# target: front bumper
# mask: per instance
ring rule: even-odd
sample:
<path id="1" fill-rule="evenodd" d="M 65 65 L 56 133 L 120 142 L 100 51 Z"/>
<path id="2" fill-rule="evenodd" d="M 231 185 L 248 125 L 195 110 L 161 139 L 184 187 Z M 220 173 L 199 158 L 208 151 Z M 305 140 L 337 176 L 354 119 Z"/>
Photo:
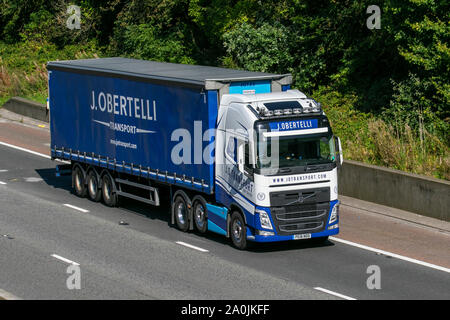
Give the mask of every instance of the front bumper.
<path id="1" fill-rule="evenodd" d="M 247 239 L 251 241 L 258 242 L 276 242 L 283 241 L 296 240 L 294 235 L 284 236 L 277 235 L 265 236 L 249 234 L 250 229 L 247 229 Z M 311 239 L 314 238 L 330 236 L 335 235 L 339 233 L 339 227 L 333 229 L 311 234 Z"/>
<path id="2" fill-rule="evenodd" d="M 292 240 L 314 238 L 330 236 L 335 235 L 339 233 L 339 216 L 338 212 L 335 219 L 330 223 L 330 219 L 331 213 L 334 207 L 339 205 L 339 200 L 329 202 L 329 211 L 325 221 L 325 225 L 321 231 L 306 233 L 308 232 L 300 232 L 297 234 L 284 235 L 277 233 L 277 228 L 270 230 L 262 228 L 258 222 L 259 218 L 255 214 L 255 225 L 256 229 L 247 227 L 247 238 L 249 241 L 260 242 L 268 242 L 287 241 Z M 273 222 L 274 217 L 270 213 L 270 208 L 265 208 L 259 207 L 256 209 L 265 211 L 269 214 L 272 224 L 275 227 L 274 220 Z M 259 230 L 263 231 L 266 233 L 272 233 L 269 235 L 261 235 Z"/>

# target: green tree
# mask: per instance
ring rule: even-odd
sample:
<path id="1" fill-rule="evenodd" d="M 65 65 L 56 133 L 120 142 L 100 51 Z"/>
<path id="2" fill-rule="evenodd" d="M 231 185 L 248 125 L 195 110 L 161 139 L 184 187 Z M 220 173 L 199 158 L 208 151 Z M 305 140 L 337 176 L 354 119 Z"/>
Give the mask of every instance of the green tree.
<path id="1" fill-rule="evenodd" d="M 258 27 L 254 27 L 249 24 L 244 22 L 223 35 L 224 45 L 233 64 L 251 71 L 257 71 L 281 73 L 286 73 L 292 71 L 291 67 L 293 59 L 289 51 L 290 42 L 289 35 L 289 30 L 281 24 L 272 25 L 265 23 Z"/>

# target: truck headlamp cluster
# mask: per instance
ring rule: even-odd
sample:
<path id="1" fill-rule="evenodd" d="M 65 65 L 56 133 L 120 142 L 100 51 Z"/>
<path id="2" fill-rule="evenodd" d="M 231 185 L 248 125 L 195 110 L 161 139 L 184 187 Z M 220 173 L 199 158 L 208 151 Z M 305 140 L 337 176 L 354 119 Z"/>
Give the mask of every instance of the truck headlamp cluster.
<path id="1" fill-rule="evenodd" d="M 256 210 L 256 211 L 259 215 L 260 221 L 262 228 L 267 229 L 273 230 L 271 229 L 273 229 L 269 216 L 266 211 L 260 210 Z"/>

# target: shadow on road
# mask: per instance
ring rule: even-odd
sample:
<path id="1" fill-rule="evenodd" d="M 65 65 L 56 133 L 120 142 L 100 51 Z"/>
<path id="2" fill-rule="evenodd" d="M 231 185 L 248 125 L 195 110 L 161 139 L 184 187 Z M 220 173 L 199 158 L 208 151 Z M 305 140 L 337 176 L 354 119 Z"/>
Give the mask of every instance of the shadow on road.
<path id="1" fill-rule="evenodd" d="M 56 172 L 55 168 L 47 168 L 43 169 L 37 169 L 35 170 L 38 175 L 47 183 L 47 185 L 54 187 L 54 188 L 63 189 L 72 193 L 71 178 L 71 176 L 66 176 L 56 177 L 55 172 L 56 174 Z"/>

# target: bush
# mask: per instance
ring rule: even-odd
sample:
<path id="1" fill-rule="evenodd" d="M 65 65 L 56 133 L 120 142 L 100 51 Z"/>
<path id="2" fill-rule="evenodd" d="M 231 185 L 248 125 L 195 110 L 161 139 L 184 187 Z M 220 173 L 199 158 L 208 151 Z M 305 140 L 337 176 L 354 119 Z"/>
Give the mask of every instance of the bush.
<path id="1" fill-rule="evenodd" d="M 368 123 L 370 138 L 373 142 L 375 158 L 380 165 L 385 166 L 404 171 L 427 175 L 450 180 L 450 154 L 447 148 L 432 134 L 425 132 L 424 137 L 420 140 L 415 136 L 411 128 L 406 124 L 402 130 L 394 132 L 393 127 L 388 125 L 383 121 L 379 119 Z"/>
<path id="2" fill-rule="evenodd" d="M 61 49 L 54 45 L 42 41 L 38 42 L 29 41 L 28 43 L 7 44 L 0 42 L 0 91 L 1 103 L 13 96 L 18 96 L 29 97 L 42 103 L 46 102 L 48 75 L 46 65 L 47 61 L 72 59 L 91 58 L 98 57 L 96 46 L 92 43 L 88 43 L 84 45 L 68 45 Z"/>
<path id="3" fill-rule="evenodd" d="M 400 126 L 400 122 L 385 121 L 378 117 L 359 111 L 354 106 L 357 96 L 351 93 L 343 94 L 328 87 L 320 87 L 312 95 L 316 100 L 321 102 L 326 113 L 329 118 L 334 133 L 341 138 L 344 155 L 344 159 L 354 160 L 410 172 L 432 176 L 438 178 L 450 180 L 450 152 L 448 146 L 441 141 L 440 137 L 424 128 L 421 137 L 405 120 Z"/>
<path id="4" fill-rule="evenodd" d="M 244 22 L 224 34 L 224 46 L 227 50 L 228 56 L 224 61 L 233 66 L 239 66 L 247 70 L 254 71 L 267 72 L 286 73 L 292 70 L 291 66 L 293 59 L 289 52 L 289 47 L 290 43 L 289 38 L 290 31 L 281 24 L 272 25 L 265 23 L 258 27 L 251 26 L 249 23 Z"/>
<path id="5" fill-rule="evenodd" d="M 423 141 L 426 131 L 442 140 L 445 144 L 450 145 L 449 141 L 450 135 L 450 125 L 444 121 L 439 119 L 433 111 L 434 103 L 429 97 L 432 96 L 432 84 L 428 81 L 421 80 L 418 76 L 410 73 L 407 79 L 399 82 L 392 81 L 394 90 L 392 98 L 389 108 L 385 108 L 382 114 L 382 118 L 392 126 L 398 137 L 400 137 L 400 132 L 407 126 L 412 129 L 412 133 L 422 141 Z"/>
<path id="6" fill-rule="evenodd" d="M 183 44 L 183 42 L 175 37 L 163 38 L 158 36 L 154 27 L 146 24 L 139 25 L 133 25 L 126 27 L 123 37 L 123 50 L 125 54 L 131 57 L 138 58 L 176 63 L 186 63 L 184 64 L 194 63 L 193 59 L 189 57 L 189 52 Z"/>

